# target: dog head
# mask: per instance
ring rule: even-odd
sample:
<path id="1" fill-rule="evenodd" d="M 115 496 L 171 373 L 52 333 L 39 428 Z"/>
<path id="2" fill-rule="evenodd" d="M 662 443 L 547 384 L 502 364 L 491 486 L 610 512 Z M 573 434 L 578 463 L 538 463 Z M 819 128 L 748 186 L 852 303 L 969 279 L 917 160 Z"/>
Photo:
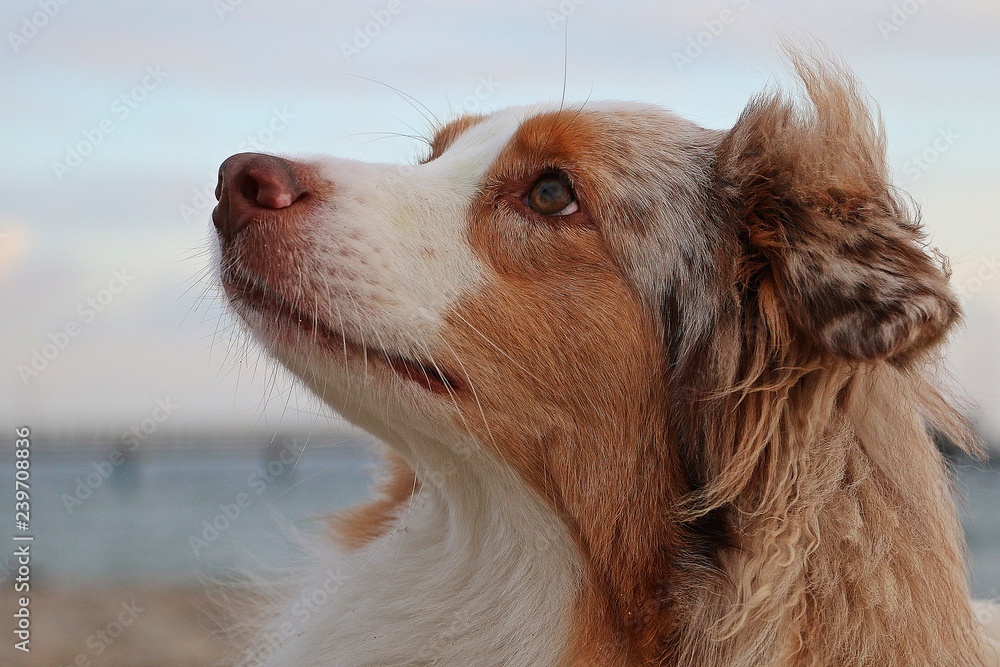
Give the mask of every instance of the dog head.
<path id="1" fill-rule="evenodd" d="M 336 159 L 291 160 L 256 154 L 233 155 L 221 168 L 216 212 L 222 283 L 235 310 L 265 347 L 337 411 L 394 446 L 412 467 L 472 466 L 481 454 L 499 461 L 555 508 L 598 569 L 621 582 L 655 566 L 667 543 L 725 541 L 725 520 L 712 514 L 773 473 L 766 468 L 775 435 L 811 407 L 804 386 L 836 394 L 853 374 L 874 365 L 914 366 L 941 341 L 960 313 L 942 266 L 926 254 L 917 221 L 889 184 L 881 134 L 847 73 L 801 58 L 795 62 L 807 94 L 799 101 L 774 92 L 753 100 L 730 131 L 707 130 L 654 106 L 602 102 L 573 108 L 519 108 L 457 119 L 436 131 L 428 157 L 413 166 L 379 165 Z M 675 519 L 682 506 L 695 534 L 681 534 Z M 636 560 L 623 565 L 623 550 Z"/>
<path id="2" fill-rule="evenodd" d="M 339 411 L 380 433 L 399 427 L 405 414 L 433 434 L 456 428 L 498 446 L 484 431 L 535 425 L 540 433 L 588 430 L 588 424 L 611 416 L 693 362 L 705 377 L 690 384 L 725 390 L 726 344 L 747 343 L 765 326 L 784 348 L 794 347 L 813 359 L 907 364 L 941 339 L 959 313 L 941 268 L 923 252 L 919 228 L 888 184 L 881 135 L 844 74 L 799 63 L 809 97 L 804 104 L 774 94 L 754 100 L 729 132 L 708 131 L 653 106 L 601 103 L 571 109 L 520 108 L 459 119 L 436 131 L 428 158 L 414 166 L 378 165 L 334 159 L 296 161 L 256 154 L 233 155 L 221 168 L 214 218 L 220 241 L 222 282 L 234 308 L 266 347 Z"/>
<path id="3" fill-rule="evenodd" d="M 532 489 L 574 538 L 586 567 L 585 595 L 595 596 L 618 629 L 635 627 L 679 587 L 673 570 L 685 561 L 707 563 L 748 534 L 748 521 L 786 515 L 806 469 L 834 471 L 827 486 L 840 485 L 851 435 L 836 452 L 827 436 L 850 420 L 852 382 L 883 370 L 905 374 L 923 365 L 960 315 L 944 266 L 926 253 L 918 222 L 889 182 L 882 136 L 849 74 L 836 67 L 793 56 L 805 93 L 800 100 L 772 92 L 752 101 L 730 131 L 707 130 L 652 105 L 605 103 L 572 108 L 518 108 L 455 120 L 436 131 L 427 157 L 414 166 L 379 165 L 330 158 L 295 160 L 256 154 L 234 155 L 221 166 L 215 214 L 222 284 L 236 312 L 261 343 L 335 410 L 390 444 L 421 479 L 446 487 L 503 471 L 489 484 Z M 654 645 L 673 631 L 667 623 L 634 645 Z M 747 600 L 763 604 L 748 586 Z"/>

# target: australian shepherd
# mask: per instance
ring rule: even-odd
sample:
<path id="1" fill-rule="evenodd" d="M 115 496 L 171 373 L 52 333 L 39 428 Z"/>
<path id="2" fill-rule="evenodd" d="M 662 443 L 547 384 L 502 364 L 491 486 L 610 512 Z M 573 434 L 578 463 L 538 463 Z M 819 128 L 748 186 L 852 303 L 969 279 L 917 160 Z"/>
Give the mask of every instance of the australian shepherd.
<path id="1" fill-rule="evenodd" d="M 822 57 L 792 55 L 801 93 L 769 91 L 753 99 L 730 130 L 708 130 L 653 105 L 614 102 L 516 108 L 460 118 L 437 128 L 425 158 L 410 166 L 244 153 L 227 159 L 220 170 L 215 213 L 221 282 L 231 306 L 260 343 L 329 406 L 388 445 L 380 498 L 336 517 L 259 631 L 244 663 L 276 666 L 627 667 L 871 666 L 968 667 L 996 664 L 996 650 L 969 600 L 962 540 L 948 475 L 931 433 L 968 443 L 966 430 L 927 372 L 961 314 L 942 258 L 928 250 L 913 206 L 889 181 L 882 129 L 848 70 Z"/>

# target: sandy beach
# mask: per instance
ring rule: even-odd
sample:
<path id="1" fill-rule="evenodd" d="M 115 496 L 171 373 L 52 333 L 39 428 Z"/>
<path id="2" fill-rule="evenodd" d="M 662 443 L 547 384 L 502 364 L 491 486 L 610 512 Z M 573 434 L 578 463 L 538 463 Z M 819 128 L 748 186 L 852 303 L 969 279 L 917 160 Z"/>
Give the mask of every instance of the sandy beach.
<path id="1" fill-rule="evenodd" d="M 9 632 L 4 632 L 4 645 L 0 651 L 0 664 L 37 667 L 206 667 L 232 664 L 234 653 L 219 630 L 224 614 L 199 585 L 171 587 L 112 584 L 105 586 L 73 587 L 33 584 L 31 594 L 31 629 L 30 654 L 14 649 Z M 1 596 L 4 616 L 10 620 L 16 605 L 15 594 L 7 588 Z"/>

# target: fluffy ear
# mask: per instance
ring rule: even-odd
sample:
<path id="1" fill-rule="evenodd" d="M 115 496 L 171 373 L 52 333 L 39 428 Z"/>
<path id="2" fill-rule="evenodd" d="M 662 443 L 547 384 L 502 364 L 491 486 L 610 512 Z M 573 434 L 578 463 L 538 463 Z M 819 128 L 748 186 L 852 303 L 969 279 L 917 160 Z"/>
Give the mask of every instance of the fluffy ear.
<path id="1" fill-rule="evenodd" d="M 765 94 L 752 101 L 718 146 L 717 169 L 739 212 L 738 223 L 749 247 L 751 272 L 773 289 L 794 326 L 823 351 L 850 360 L 884 360 L 903 365 L 940 341 L 961 313 L 949 286 L 947 269 L 925 253 L 918 219 L 897 196 L 888 180 L 881 123 L 872 118 L 852 76 L 842 68 L 792 54 L 791 59 L 808 95 L 799 103 L 779 93 Z"/>

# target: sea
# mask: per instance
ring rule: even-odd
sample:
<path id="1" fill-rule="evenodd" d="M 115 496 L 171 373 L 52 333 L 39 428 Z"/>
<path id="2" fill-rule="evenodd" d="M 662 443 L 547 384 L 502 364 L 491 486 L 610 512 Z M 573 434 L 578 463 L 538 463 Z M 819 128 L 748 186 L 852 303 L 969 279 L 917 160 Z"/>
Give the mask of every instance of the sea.
<path id="1" fill-rule="evenodd" d="M 87 447 L 84 451 L 56 445 L 33 450 L 31 461 L 31 490 L 32 578 L 68 585 L 85 585 L 108 580 L 176 584 L 228 576 L 246 567 L 280 565 L 297 556 L 297 534 L 318 529 L 323 516 L 362 501 L 372 495 L 378 459 L 370 443 L 357 437 L 303 447 L 294 439 L 241 449 L 223 448 L 145 449 L 139 454 L 113 448 Z M 1000 472 L 984 464 L 962 460 L 953 463 L 962 520 L 969 548 L 971 589 L 976 597 L 1000 599 Z M 13 547 L 0 550 L 0 582 L 16 575 Z M 12 546 L 13 521 L 0 526 L 0 539 Z M 8 507 L 13 507 L 13 481 L 2 486 L 10 489 Z"/>

